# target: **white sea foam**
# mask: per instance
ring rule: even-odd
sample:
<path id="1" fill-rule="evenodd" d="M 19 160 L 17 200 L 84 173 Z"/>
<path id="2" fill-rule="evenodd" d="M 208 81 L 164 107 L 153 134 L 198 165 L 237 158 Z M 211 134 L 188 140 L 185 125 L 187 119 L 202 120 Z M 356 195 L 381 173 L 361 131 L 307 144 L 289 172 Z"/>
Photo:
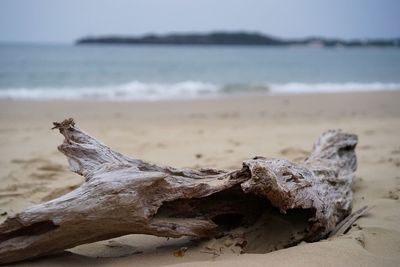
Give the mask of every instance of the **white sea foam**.
<path id="1" fill-rule="evenodd" d="M 0 98 L 7 99 L 17 99 L 48 100 L 58 99 L 67 100 L 107 100 L 130 101 L 134 100 L 143 101 L 148 101 L 174 99 L 181 99 L 196 98 L 207 95 L 211 96 L 218 93 L 219 87 L 213 84 L 193 81 L 188 81 L 172 84 L 144 83 L 136 81 L 121 85 L 102 87 L 48 88 L 18 88 L 0 89 Z"/>
<path id="2" fill-rule="evenodd" d="M 229 94 L 242 94 L 258 92 L 258 93 L 277 94 L 325 93 L 340 92 L 373 91 L 400 90 L 400 83 L 298 83 L 270 84 L 266 83 L 262 84 L 234 84 L 220 85 L 209 83 L 194 81 L 185 81 L 172 84 L 150 83 L 145 83 L 134 81 L 126 84 L 103 87 L 82 87 L 60 88 L 14 88 L 0 89 L 0 99 L 5 99 L 50 100 L 100 100 L 123 101 L 150 101 L 174 99 L 191 99 L 209 97 L 216 97 Z"/>

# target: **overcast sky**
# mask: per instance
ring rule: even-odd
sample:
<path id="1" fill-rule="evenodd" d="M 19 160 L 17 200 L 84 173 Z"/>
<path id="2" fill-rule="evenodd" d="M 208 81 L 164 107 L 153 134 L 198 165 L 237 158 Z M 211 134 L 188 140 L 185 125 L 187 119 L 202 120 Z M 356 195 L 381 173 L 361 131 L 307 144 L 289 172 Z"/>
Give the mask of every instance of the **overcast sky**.
<path id="1" fill-rule="evenodd" d="M 147 33 L 187 32 L 191 31 L 202 32 L 214 30 L 243 30 L 256 31 L 280 37 L 299 37 L 316 36 L 350 38 L 400 37 L 400 0 L 240 0 L 81 0 L 0 0 L 0 41 L 47 42 L 72 42 L 81 36 L 112 34 L 135 35 Z"/>

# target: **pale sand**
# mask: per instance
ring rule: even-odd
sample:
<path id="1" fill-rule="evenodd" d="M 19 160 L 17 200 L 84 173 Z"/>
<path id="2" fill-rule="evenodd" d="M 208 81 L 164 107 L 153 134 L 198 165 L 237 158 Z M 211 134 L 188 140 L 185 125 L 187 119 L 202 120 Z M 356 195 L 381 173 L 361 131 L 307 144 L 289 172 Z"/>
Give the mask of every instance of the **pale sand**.
<path id="1" fill-rule="evenodd" d="M 168 240 L 145 236 L 129 236 L 74 248 L 73 252 L 22 263 L 17 266 L 146 266 L 169 265 L 194 266 L 400 266 L 400 92 L 379 93 L 329 94 L 321 95 L 295 95 L 235 97 L 217 100 L 173 101 L 153 103 L 45 102 L 0 101 L 0 215 L 0 222 L 6 218 L 5 212 L 11 214 L 31 205 L 63 194 L 79 185 L 82 181 L 81 177 L 68 171 L 65 157 L 55 149 L 62 141 L 63 137 L 55 131 L 50 131 L 51 122 L 74 116 L 78 126 L 120 152 L 156 163 L 172 165 L 178 167 L 193 167 L 240 168 L 242 160 L 258 155 L 299 160 L 303 159 L 320 133 L 326 129 L 339 128 L 360 135 L 357 150 L 359 166 L 354 186 L 354 210 L 367 204 L 374 206 L 369 215 L 358 220 L 349 233 L 339 237 L 315 243 L 308 243 L 266 254 L 248 254 L 240 255 L 227 251 L 218 256 L 200 252 L 208 243 L 190 247 L 184 257 L 174 257 L 173 252 L 181 246 L 186 245 L 186 240 Z"/>

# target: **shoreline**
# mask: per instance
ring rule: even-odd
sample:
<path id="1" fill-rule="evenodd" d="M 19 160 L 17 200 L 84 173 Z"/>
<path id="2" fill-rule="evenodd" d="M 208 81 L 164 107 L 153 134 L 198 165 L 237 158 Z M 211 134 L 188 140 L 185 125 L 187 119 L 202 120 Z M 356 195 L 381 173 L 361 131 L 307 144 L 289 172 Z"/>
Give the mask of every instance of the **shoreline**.
<path id="1" fill-rule="evenodd" d="M 101 86 L 46 88 L 6 88 L 0 89 L 0 100 L 27 101 L 66 101 L 135 102 L 181 101 L 222 99 L 239 97 L 256 96 L 265 97 L 279 95 L 299 95 L 355 93 L 366 93 L 393 92 L 400 91 L 400 83 L 300 83 L 296 82 L 280 83 L 267 83 L 221 84 L 187 80 L 174 83 L 147 83 L 136 81 L 115 85 Z"/>
<path id="2" fill-rule="evenodd" d="M 205 106 L 227 113 L 231 113 L 240 112 L 244 114 L 252 113 L 251 110 L 258 110 L 261 115 L 266 116 L 281 113 L 285 113 L 285 117 L 290 116 L 305 116 L 326 115 L 339 116 L 353 113 L 357 115 L 371 116 L 388 115 L 395 117 L 400 116 L 400 107 L 397 106 L 400 101 L 400 91 L 359 92 L 321 93 L 291 94 L 256 94 L 234 95 L 212 98 L 184 99 L 171 99 L 155 101 L 123 101 L 101 100 L 22 100 L 0 99 L 0 116 L 5 117 L 6 113 L 14 112 L 23 113 L 23 110 L 34 108 L 40 111 L 42 105 L 53 107 L 55 115 L 58 109 L 62 110 L 65 115 L 69 109 L 72 115 L 77 114 L 77 110 L 84 112 L 83 108 L 90 110 L 95 109 L 98 105 L 105 107 L 99 110 L 95 110 L 100 114 L 106 114 L 108 108 L 119 108 L 121 112 L 128 116 L 128 111 L 137 112 L 141 110 L 153 110 L 154 114 L 146 114 L 152 116 L 161 113 L 166 115 L 170 114 L 175 115 L 182 107 L 188 115 L 196 115 L 196 113 L 209 113 Z M 341 109 L 334 108 L 338 103 L 340 101 Z M 362 105 L 356 102 L 359 100 L 367 105 Z M 291 109 L 286 109 L 289 104 Z M 301 110 L 300 114 L 295 110 Z M 19 107 L 19 111 L 14 107 Z"/>

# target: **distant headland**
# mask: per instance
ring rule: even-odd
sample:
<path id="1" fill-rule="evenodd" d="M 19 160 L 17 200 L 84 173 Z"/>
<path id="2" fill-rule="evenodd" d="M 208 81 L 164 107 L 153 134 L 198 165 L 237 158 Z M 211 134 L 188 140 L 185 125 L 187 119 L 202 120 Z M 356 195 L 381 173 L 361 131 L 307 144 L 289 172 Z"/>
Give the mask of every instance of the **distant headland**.
<path id="1" fill-rule="evenodd" d="M 128 45 L 146 44 L 179 45 L 241 45 L 264 46 L 301 46 L 324 47 L 400 47 L 400 38 L 394 39 L 378 39 L 356 40 L 328 39 L 330 38 L 315 37 L 300 39 L 286 39 L 273 37 L 259 33 L 245 32 L 212 32 L 210 33 L 178 33 L 161 35 L 151 34 L 140 36 L 108 36 L 88 37 L 80 38 L 75 43 L 79 45 L 101 44 Z"/>

